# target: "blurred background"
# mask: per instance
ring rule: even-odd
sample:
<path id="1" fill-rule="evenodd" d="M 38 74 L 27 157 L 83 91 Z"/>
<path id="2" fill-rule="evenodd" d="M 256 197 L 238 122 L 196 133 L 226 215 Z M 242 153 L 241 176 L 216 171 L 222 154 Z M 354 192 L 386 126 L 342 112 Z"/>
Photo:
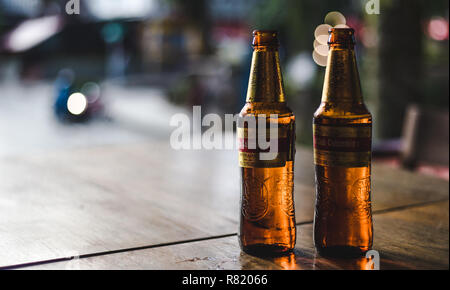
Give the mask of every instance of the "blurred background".
<path id="1" fill-rule="evenodd" d="M 189 0 L 81 0 L 79 14 L 67 14 L 65 0 L 0 0 L 0 157 L 27 152 L 70 149 L 74 147 L 167 140 L 173 128 L 169 126 L 170 117 L 179 112 L 191 113 L 193 105 L 202 105 L 202 113 L 238 113 L 244 105 L 251 59 L 251 32 L 255 29 L 272 29 L 280 31 L 280 54 L 288 103 L 297 116 L 297 141 L 305 146 L 312 146 L 312 116 L 320 101 L 325 69 L 323 65 L 326 58 L 317 35 L 319 25 L 346 25 L 356 29 L 357 53 L 364 98 L 374 117 L 374 159 L 393 165 L 448 179 L 449 33 L 449 13 L 447 0 L 428 1 L 420 0 L 379 0 L 379 14 L 369 14 L 366 8 L 368 1 L 358 0 L 299 1 L 295 0 Z"/>

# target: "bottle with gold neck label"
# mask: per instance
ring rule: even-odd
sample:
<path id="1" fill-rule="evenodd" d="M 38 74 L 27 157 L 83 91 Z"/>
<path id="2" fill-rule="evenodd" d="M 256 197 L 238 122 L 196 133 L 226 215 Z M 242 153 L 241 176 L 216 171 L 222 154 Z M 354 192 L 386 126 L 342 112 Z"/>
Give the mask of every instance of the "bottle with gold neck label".
<path id="1" fill-rule="evenodd" d="M 294 162 L 295 148 L 295 116 L 286 104 L 278 51 L 278 40 L 276 31 L 258 31 L 253 31 L 253 54 L 246 103 L 239 115 L 237 132 L 240 144 L 239 151 L 239 162 L 241 177 L 241 206 L 239 240 L 241 248 L 246 252 L 259 255 L 268 255 L 287 252 L 294 248 L 296 239 L 296 232 L 293 193 Z M 262 141 L 269 140 L 270 145 L 266 147 L 261 145 Z"/>
<path id="2" fill-rule="evenodd" d="M 329 51 L 321 103 L 314 115 L 313 123 L 315 176 L 316 180 L 316 199 L 314 223 L 314 240 L 317 250 L 321 253 L 327 255 L 339 255 L 348 256 L 359 255 L 372 248 L 373 232 L 371 209 L 371 149 L 372 117 L 363 102 L 354 48 L 354 31 L 350 28 L 332 28 L 329 32 Z"/>

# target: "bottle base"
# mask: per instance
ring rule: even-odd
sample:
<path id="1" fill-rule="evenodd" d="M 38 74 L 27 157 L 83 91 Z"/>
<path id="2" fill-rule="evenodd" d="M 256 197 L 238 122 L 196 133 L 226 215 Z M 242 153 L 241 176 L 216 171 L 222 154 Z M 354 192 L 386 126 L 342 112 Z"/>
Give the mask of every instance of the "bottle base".
<path id="1" fill-rule="evenodd" d="M 323 247 L 319 247 L 315 246 L 318 252 L 321 256 L 331 257 L 342 258 L 352 258 L 364 256 L 364 254 L 371 248 L 367 247 L 363 247 L 345 246 L 337 246 Z"/>
<path id="2" fill-rule="evenodd" d="M 248 254 L 255 256 L 264 257 L 273 257 L 286 255 L 292 252 L 293 248 L 285 246 L 279 245 L 257 244 L 253 244 L 255 245 L 243 246 L 241 247 L 242 251 L 243 251 Z"/>

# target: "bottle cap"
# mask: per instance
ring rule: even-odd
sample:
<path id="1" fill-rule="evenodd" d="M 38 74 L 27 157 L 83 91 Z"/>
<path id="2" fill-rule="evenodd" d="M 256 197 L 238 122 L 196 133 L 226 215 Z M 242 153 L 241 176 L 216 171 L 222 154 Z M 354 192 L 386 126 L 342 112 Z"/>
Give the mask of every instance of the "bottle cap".
<path id="1" fill-rule="evenodd" d="M 330 28 L 329 30 L 329 34 L 328 45 L 332 46 L 339 45 L 337 46 L 349 47 L 353 47 L 355 43 L 354 30 L 353 28 Z"/>
<path id="2" fill-rule="evenodd" d="M 277 34 L 278 36 L 278 31 L 268 30 L 254 30 L 253 33 L 253 41 L 252 43 L 253 47 L 263 46 L 264 47 L 278 47 L 279 44 Z"/>

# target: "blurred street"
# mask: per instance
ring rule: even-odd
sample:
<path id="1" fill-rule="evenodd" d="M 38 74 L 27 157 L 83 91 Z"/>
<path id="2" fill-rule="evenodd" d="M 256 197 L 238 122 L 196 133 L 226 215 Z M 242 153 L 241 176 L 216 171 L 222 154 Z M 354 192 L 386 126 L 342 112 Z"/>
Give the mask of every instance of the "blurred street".
<path id="1" fill-rule="evenodd" d="M 0 134 L 2 140 L 0 144 L 0 156 L 15 155 L 23 153 L 57 150 L 100 145 L 134 143 L 152 140 L 167 140 L 170 132 L 169 119 L 176 112 L 180 112 L 179 108 L 168 103 L 163 97 L 160 91 L 147 88 L 125 88 L 111 84 L 105 84 L 104 91 L 107 96 L 108 108 L 105 116 L 86 123 L 59 123 L 52 113 L 52 107 L 53 97 L 55 93 L 53 84 L 48 82 L 41 82 L 25 85 L 19 85 L 12 82 L 0 83 L 0 91 L 2 95 L 0 99 Z"/>

